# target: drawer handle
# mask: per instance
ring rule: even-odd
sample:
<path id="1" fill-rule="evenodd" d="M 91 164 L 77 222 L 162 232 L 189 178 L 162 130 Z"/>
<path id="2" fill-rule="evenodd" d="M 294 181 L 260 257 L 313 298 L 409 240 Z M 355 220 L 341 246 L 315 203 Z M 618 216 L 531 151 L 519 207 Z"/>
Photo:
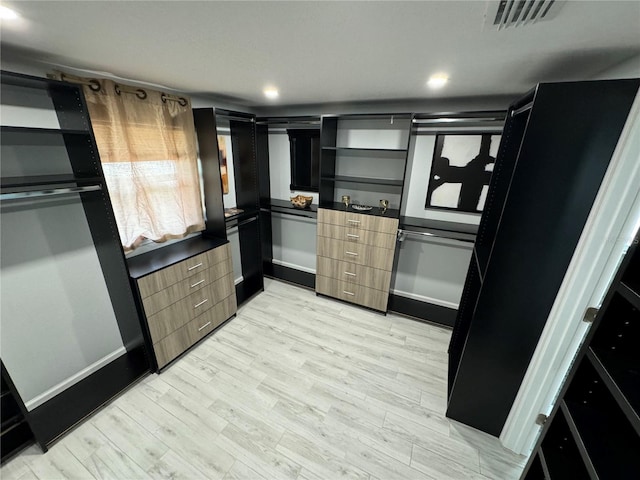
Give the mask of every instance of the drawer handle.
<path id="1" fill-rule="evenodd" d="M 194 270 L 195 269 L 201 266 L 202 266 L 202 262 L 200 263 L 198 263 L 198 264 L 191 267 L 188 267 L 188 271 Z"/>
<path id="2" fill-rule="evenodd" d="M 352 292 L 350 292 L 343 290 L 343 293 L 348 295 L 353 296 L 356 294 Z"/>
<path id="3" fill-rule="evenodd" d="M 193 288 L 201 284 L 206 280 L 203 279 L 199 281 L 194 284 L 191 285 L 191 288 Z"/>
<path id="4" fill-rule="evenodd" d="M 345 251 L 345 254 L 348 255 L 354 256 L 358 256 L 358 253 L 347 251 Z"/>
<path id="5" fill-rule="evenodd" d="M 359 238 L 359 235 L 353 234 L 351 234 L 347 233 L 347 237 L 355 238 Z"/>
<path id="6" fill-rule="evenodd" d="M 209 300 L 207 299 L 206 299 L 202 301 L 195 305 L 194 304 L 194 309 L 199 307 L 206 303 Z"/>
<path id="7" fill-rule="evenodd" d="M 347 222 L 351 223 L 355 223 L 357 224 L 362 223 L 358 220 L 356 220 L 348 219 Z"/>
<path id="8" fill-rule="evenodd" d="M 211 321 L 208 322 L 204 325 L 199 328 L 198 331 L 201 331 L 202 330 L 211 324 Z"/>
<path id="9" fill-rule="evenodd" d="M 346 275 L 355 277 L 356 275 L 356 273 L 346 272 L 345 270 L 344 274 Z"/>

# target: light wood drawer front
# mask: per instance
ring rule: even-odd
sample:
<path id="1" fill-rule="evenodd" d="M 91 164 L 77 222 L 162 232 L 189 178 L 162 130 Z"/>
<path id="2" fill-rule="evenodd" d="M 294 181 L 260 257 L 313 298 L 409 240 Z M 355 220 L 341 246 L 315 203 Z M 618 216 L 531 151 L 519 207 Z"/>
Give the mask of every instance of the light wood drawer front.
<path id="1" fill-rule="evenodd" d="M 349 283 L 352 283 L 387 292 L 389 291 L 391 276 L 391 272 L 333 259 L 324 257 L 317 257 L 317 275 L 331 278 Z"/>
<path id="2" fill-rule="evenodd" d="M 224 245 L 192 257 L 174 265 L 160 270 L 138 280 L 138 285 L 141 297 L 145 298 L 166 288 L 180 281 L 202 272 L 214 265 L 230 257 L 230 248 L 228 243 Z"/>
<path id="3" fill-rule="evenodd" d="M 388 249 L 395 249 L 396 235 L 392 234 L 380 233 L 368 230 L 357 229 L 336 225 L 317 223 L 317 234 L 325 237 L 342 240 L 358 244 L 365 244 Z"/>
<path id="4" fill-rule="evenodd" d="M 235 292 L 213 308 L 210 309 L 160 341 L 154 344 L 154 348 L 158 367 L 161 368 L 174 359 L 226 320 L 236 312 L 236 299 Z"/>
<path id="5" fill-rule="evenodd" d="M 394 250 L 385 249 L 372 246 L 332 239 L 325 237 L 317 236 L 317 256 L 326 257 L 383 270 L 391 271 L 393 263 Z"/>
<path id="6" fill-rule="evenodd" d="M 204 288 L 172 304 L 166 308 L 153 315 L 147 317 L 148 324 L 153 343 L 157 342 L 205 311 L 211 308 L 234 291 L 233 274 L 228 275 L 215 281 Z"/>
<path id="7" fill-rule="evenodd" d="M 323 223 L 348 227 L 353 230 L 366 230 L 396 235 L 398 227 L 398 219 L 350 212 L 346 212 L 324 209 L 318 209 L 318 223 Z"/>
<path id="8" fill-rule="evenodd" d="M 367 307 L 386 312 L 388 299 L 388 293 L 378 290 L 347 282 L 345 282 L 318 275 L 316 277 L 316 291 L 329 296 Z"/>
<path id="9" fill-rule="evenodd" d="M 143 299 L 143 303 L 146 315 L 151 316 L 174 303 L 207 286 L 216 280 L 231 273 L 232 267 L 230 259 L 226 259 L 208 269 L 187 278 Z"/>

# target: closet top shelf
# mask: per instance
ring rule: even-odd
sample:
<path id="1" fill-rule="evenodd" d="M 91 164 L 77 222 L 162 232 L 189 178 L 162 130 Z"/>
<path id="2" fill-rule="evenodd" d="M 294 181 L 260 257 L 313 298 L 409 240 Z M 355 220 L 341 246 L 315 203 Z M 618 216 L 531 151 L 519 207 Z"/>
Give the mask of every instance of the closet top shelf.
<path id="1" fill-rule="evenodd" d="M 339 147 L 325 146 L 321 148 L 324 150 L 344 152 L 346 153 L 351 152 L 357 153 L 358 152 L 376 152 L 399 153 L 406 153 L 408 149 L 383 148 L 354 147 Z"/>
<path id="2" fill-rule="evenodd" d="M 58 174 L 54 175 L 23 176 L 19 177 L 4 177 L 0 179 L 0 186 L 3 190 L 8 189 L 18 189 L 35 186 L 58 186 L 68 184 L 84 185 L 101 183 L 103 179 L 97 176 L 79 176 L 71 174 Z"/>
<path id="3" fill-rule="evenodd" d="M 46 128 L 13 126 L 1 126 L 1 133 L 10 133 L 27 134 L 31 135 L 36 134 L 42 134 L 46 135 L 50 134 L 55 135 L 78 135 L 89 136 L 91 132 L 87 130 L 72 129 Z"/>
<path id="4" fill-rule="evenodd" d="M 295 211 L 303 213 L 310 213 L 315 214 L 317 211 L 318 205 L 312 204 L 308 207 L 304 209 L 295 208 L 290 201 L 286 200 L 271 198 L 267 204 L 263 202 L 262 207 L 273 211 L 283 210 L 287 210 Z"/>
<path id="5" fill-rule="evenodd" d="M 199 236 L 194 237 L 138 255 L 127 258 L 130 276 L 135 279 L 137 279 L 174 264 L 222 245 L 229 242 L 223 239 Z"/>

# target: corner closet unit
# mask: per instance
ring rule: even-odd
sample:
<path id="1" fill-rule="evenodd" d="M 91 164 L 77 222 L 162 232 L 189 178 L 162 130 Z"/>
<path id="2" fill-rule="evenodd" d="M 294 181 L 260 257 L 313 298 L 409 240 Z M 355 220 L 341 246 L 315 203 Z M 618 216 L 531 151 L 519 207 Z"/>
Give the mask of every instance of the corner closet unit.
<path id="1" fill-rule="evenodd" d="M 128 283 L 128 273 L 82 90 L 80 86 L 2 71 L 2 103 L 1 264 L 1 299 L 2 361 L 15 386 L 15 393 L 25 406 L 24 414 L 37 442 L 44 450 L 63 433 L 149 371 L 149 364 L 134 299 Z"/>
<path id="2" fill-rule="evenodd" d="M 513 104 L 509 111 L 471 260 L 449 349 L 449 392 L 447 416 L 496 436 L 500 434 L 521 384 L 564 277 L 640 85 L 638 79 L 540 84 L 530 93 Z"/>

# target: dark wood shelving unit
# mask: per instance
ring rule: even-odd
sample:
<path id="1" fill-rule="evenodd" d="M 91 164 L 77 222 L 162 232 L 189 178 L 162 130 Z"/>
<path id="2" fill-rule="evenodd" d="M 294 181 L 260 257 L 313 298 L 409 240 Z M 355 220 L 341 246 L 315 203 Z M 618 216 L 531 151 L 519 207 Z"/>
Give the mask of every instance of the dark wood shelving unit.
<path id="1" fill-rule="evenodd" d="M 46 452 L 50 445 L 85 418 L 120 394 L 123 390 L 149 373 L 150 367 L 142 329 L 133 295 L 129 285 L 127 268 L 83 92 L 79 85 L 3 71 L 0 75 L 4 98 L 9 99 L 18 106 L 46 110 L 47 123 L 55 117 L 60 128 L 47 128 L 16 126 L 2 126 L 2 143 L 13 148 L 17 159 L 11 168 L 3 171 L 1 183 L 3 202 L 29 200 L 20 204 L 19 209 L 30 210 L 40 208 L 39 197 L 62 194 L 76 195 L 72 202 L 81 205 L 86 223 L 78 226 L 79 230 L 87 228 L 100 267 L 90 274 L 103 279 L 124 349 L 122 354 L 113 360 L 34 408 L 27 410 L 18 390 L 9 376 L 16 368 L 5 351 L 3 361 L 3 390 L 6 381 L 25 421 L 13 425 L 10 432 L 23 430 L 19 440 L 27 443 L 35 441 Z M 72 238 L 76 233 L 70 224 L 62 231 L 54 228 L 50 233 L 59 241 Z M 80 297 L 83 293 L 83 286 L 69 279 L 68 294 Z M 2 442 L 3 461 L 6 451 L 18 449 L 3 433 Z M 84 317 L 73 310 L 75 324 L 82 330 Z M 42 147 L 42 156 L 33 156 L 27 153 L 32 146 Z M 60 171 L 69 173 L 53 173 L 47 160 L 55 160 Z M 38 354 L 39 361 L 59 362 L 60 358 L 47 358 Z M 25 384 L 25 378 L 13 374 L 18 386 Z M 19 167 L 24 164 L 30 164 L 26 174 Z M 25 238 L 25 244 L 29 245 L 30 238 Z M 6 400 L 3 393 L 3 408 Z"/>
<path id="2" fill-rule="evenodd" d="M 449 348 L 449 375 L 447 416 L 495 436 L 499 436 L 515 400 L 564 278 L 638 91 L 640 81 L 632 79 L 541 84 L 510 106 L 495 163 Z"/>
<path id="3" fill-rule="evenodd" d="M 541 434 L 521 478 L 528 480 L 538 478 L 536 460 L 542 450 L 549 466 L 552 462 L 563 464 L 570 475 L 563 478 L 615 479 L 640 479 L 640 380 L 640 356 L 637 351 L 640 338 L 640 310 L 635 302 L 638 292 L 628 285 L 637 285 L 640 280 L 638 265 L 640 261 L 639 239 L 636 237 L 623 260 L 589 332 L 579 352 Z M 547 445 L 552 442 L 556 431 L 563 428 L 563 423 L 567 424 L 579 455 L 567 458 L 557 451 L 548 451 Z"/>

